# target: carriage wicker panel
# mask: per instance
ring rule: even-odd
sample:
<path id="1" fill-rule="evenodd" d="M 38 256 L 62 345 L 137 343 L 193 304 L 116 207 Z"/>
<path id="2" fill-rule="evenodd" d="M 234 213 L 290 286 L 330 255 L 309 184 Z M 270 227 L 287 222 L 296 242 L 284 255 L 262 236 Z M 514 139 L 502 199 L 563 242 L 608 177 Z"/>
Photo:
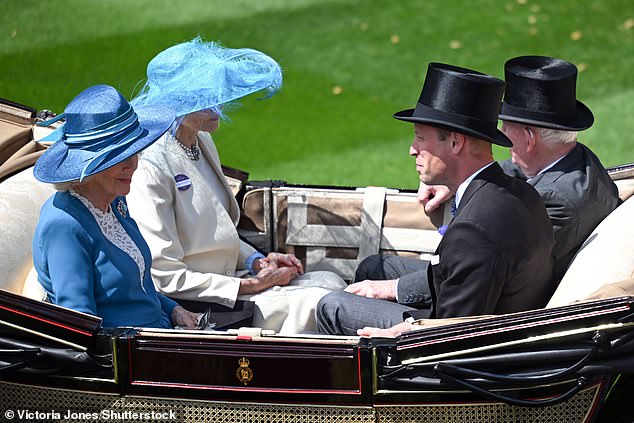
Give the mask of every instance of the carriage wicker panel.
<path id="1" fill-rule="evenodd" d="M 20 421 L 33 420 L 40 421 L 85 422 L 86 418 L 64 419 L 68 411 L 79 413 L 99 413 L 103 410 L 122 410 L 122 399 L 119 395 L 104 393 L 90 393 L 56 389 L 0 382 L 0 415 L 4 421 Z M 19 410 L 26 410 L 33 413 L 38 412 L 43 414 L 39 418 L 21 419 L 18 413 Z M 15 413 L 13 418 L 9 419 L 9 411 Z M 59 417 L 55 413 L 59 413 Z"/>
<path id="2" fill-rule="evenodd" d="M 4 417 L 8 409 L 15 413 L 14 421 L 19 421 L 17 410 L 27 410 L 31 412 L 50 413 L 58 413 L 62 418 L 52 415 L 37 421 L 86 422 L 87 418 L 80 418 L 82 414 L 97 413 L 100 418 L 88 420 L 98 422 L 127 421 L 180 422 L 190 422 L 273 423 L 277 422 L 300 423 L 372 423 L 376 421 L 374 411 L 371 407 L 357 407 L 244 403 L 236 403 L 194 400 L 176 400 L 160 398 L 132 397 L 122 397 L 112 394 L 98 394 L 29 386 L 0 382 L 0 416 Z M 63 418 L 70 409 L 76 418 Z M 151 415 L 155 417 L 150 419 L 136 418 Z"/>
<path id="3" fill-rule="evenodd" d="M 112 394 L 97 394 L 11 384 L 2 382 L 0 386 L 0 416 L 8 410 L 25 410 L 45 412 L 55 411 L 65 415 L 68 410 L 77 413 L 113 413 L 102 419 L 91 419 L 91 421 L 127 421 L 142 420 L 125 417 L 125 413 L 154 413 L 161 418 L 151 420 L 159 422 L 239 422 L 340 423 L 367 422 L 386 423 L 424 422 L 429 423 L 452 422 L 523 422 L 562 423 L 585 422 L 598 394 L 599 387 L 595 386 L 581 392 L 574 397 L 558 405 L 538 408 L 515 407 L 497 403 L 459 404 L 401 405 L 369 407 L 356 407 L 223 402 L 137 397 L 122 397 Z M 54 420 L 69 422 L 87 421 L 79 418 Z"/>
<path id="4" fill-rule="evenodd" d="M 408 422 L 435 423 L 445 422 L 460 423 L 482 422 L 493 423 L 526 423 L 530 422 L 541 423 L 579 423 L 589 421 L 589 412 L 595 403 L 600 387 L 596 385 L 582 391 L 565 402 L 546 407 L 524 407 L 512 406 L 500 403 L 447 404 L 405 406 L 401 405 L 376 407 L 377 422 L 384 423 L 404 423 Z"/>

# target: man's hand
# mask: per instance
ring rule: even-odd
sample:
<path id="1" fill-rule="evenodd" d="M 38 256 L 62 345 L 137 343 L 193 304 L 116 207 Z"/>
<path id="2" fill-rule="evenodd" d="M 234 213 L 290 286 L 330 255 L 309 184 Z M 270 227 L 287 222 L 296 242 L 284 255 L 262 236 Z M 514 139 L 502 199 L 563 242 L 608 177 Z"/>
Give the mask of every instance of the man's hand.
<path id="1" fill-rule="evenodd" d="M 197 325 L 196 323 L 200 315 L 199 313 L 194 313 L 189 311 L 185 309 L 181 306 L 176 306 L 173 310 L 171 316 L 172 325 L 177 326 L 184 327 L 188 329 L 196 329 Z"/>
<path id="2" fill-rule="evenodd" d="M 296 267 L 283 267 L 275 268 L 271 264 L 258 272 L 258 274 L 253 278 L 249 278 L 241 279 L 238 294 L 255 294 L 274 286 L 286 286 L 296 276 L 298 272 Z"/>
<path id="3" fill-rule="evenodd" d="M 427 185 L 421 181 L 420 183 L 417 198 L 419 202 L 423 205 L 426 213 L 429 214 L 450 198 L 452 195 L 448 187 L 441 185 Z"/>
<path id="4" fill-rule="evenodd" d="M 396 280 L 379 280 L 378 281 L 366 280 L 352 284 L 345 288 L 345 291 L 351 293 L 364 297 L 381 299 L 393 301 L 396 300 Z"/>
<path id="5" fill-rule="evenodd" d="M 370 337 L 396 337 L 401 335 L 402 333 L 413 330 L 415 326 L 408 322 L 402 322 L 390 328 L 384 329 L 373 327 L 365 327 L 356 331 L 359 336 Z"/>

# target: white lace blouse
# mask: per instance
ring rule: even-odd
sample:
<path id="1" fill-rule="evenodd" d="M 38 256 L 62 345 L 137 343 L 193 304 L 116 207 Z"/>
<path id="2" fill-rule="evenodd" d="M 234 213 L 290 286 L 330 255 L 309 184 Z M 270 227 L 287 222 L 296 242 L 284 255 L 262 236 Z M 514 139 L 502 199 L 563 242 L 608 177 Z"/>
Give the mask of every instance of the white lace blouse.
<path id="1" fill-rule="evenodd" d="M 145 292 L 143 284 L 145 262 L 140 250 L 123 227 L 112 211 L 109 205 L 106 213 L 96 207 L 87 199 L 75 191 L 71 189 L 70 194 L 80 200 L 88 209 L 94 217 L 103 233 L 110 242 L 127 254 L 135 261 L 139 269 L 140 275 L 141 286 Z"/>

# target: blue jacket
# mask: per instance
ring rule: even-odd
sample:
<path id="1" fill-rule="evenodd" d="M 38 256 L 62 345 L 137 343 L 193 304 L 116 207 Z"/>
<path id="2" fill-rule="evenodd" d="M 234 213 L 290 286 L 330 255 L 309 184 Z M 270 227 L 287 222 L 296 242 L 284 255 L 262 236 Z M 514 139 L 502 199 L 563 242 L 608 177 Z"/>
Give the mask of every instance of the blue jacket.
<path id="1" fill-rule="evenodd" d="M 116 205 L 121 202 L 125 207 L 125 198 L 117 197 L 111 204 L 112 211 L 140 250 L 145 260 L 144 278 L 141 283 L 138 266 L 132 258 L 109 241 L 102 232 L 94 217 L 81 201 L 66 192 L 57 192 L 45 202 L 41 211 L 32 246 L 34 264 L 40 284 L 44 287 L 51 302 L 71 309 L 101 317 L 105 327 L 133 326 L 171 328 L 170 317 L 176 303 L 155 290 L 151 277 L 151 254 L 134 221 L 128 214 L 122 215 Z"/>

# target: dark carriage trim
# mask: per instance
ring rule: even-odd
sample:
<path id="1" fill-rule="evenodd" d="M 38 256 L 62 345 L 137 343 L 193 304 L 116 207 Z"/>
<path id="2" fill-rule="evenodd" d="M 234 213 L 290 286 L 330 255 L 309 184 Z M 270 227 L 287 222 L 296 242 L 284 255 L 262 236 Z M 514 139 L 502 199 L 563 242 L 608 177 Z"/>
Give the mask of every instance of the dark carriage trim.
<path id="1" fill-rule="evenodd" d="M 497 317 L 487 318 L 471 322 L 426 329 L 404 333 L 395 343 L 396 350 L 407 355 L 406 351 L 416 349 L 424 352 L 428 356 L 485 347 L 489 348 L 511 342 L 523 342 L 532 338 L 543 337 L 554 332 L 561 333 L 578 331 L 582 332 L 612 323 L 607 329 L 618 329 L 620 325 L 616 321 L 631 316 L 634 297 L 622 297 L 541 310 L 530 311 Z"/>
<path id="2" fill-rule="evenodd" d="M 55 340 L 61 343 L 80 349 L 89 349 L 94 347 L 95 340 L 94 335 L 100 330 L 102 319 L 97 317 L 75 311 L 49 303 L 38 301 L 6 291 L 0 289 L 0 322 L 6 326 L 43 337 L 50 340 Z"/>
<path id="3" fill-rule="evenodd" d="M 37 111 L 35 108 L 15 102 L 9 100 L 4 98 L 0 98 L 0 112 L 8 114 L 8 115 L 23 119 L 28 121 L 25 123 L 32 123 L 31 121 L 35 118 Z"/>
<path id="4" fill-rule="evenodd" d="M 255 399 L 267 401 L 279 394 L 291 403 L 310 399 L 311 403 L 329 403 L 336 398 L 336 402 L 356 404 L 368 402 L 372 392 L 369 383 L 371 371 L 368 346 L 359 346 L 358 339 L 331 340 L 276 336 L 249 337 L 220 333 L 214 334 L 139 330 L 136 334 L 117 338 L 117 362 L 125 371 L 119 375 L 119 382 L 126 382 L 125 393 L 143 393 L 159 397 L 168 392 L 177 392 L 177 396 L 193 396 L 206 399 L 247 401 Z M 239 370 L 245 370 L 245 379 L 240 380 Z M 325 394 L 330 400 L 324 401 Z"/>
<path id="5" fill-rule="evenodd" d="M 611 167 L 606 169 L 609 174 L 613 180 L 617 180 L 631 178 L 634 174 L 634 163 L 629 163 L 631 164 L 627 164 Z"/>

